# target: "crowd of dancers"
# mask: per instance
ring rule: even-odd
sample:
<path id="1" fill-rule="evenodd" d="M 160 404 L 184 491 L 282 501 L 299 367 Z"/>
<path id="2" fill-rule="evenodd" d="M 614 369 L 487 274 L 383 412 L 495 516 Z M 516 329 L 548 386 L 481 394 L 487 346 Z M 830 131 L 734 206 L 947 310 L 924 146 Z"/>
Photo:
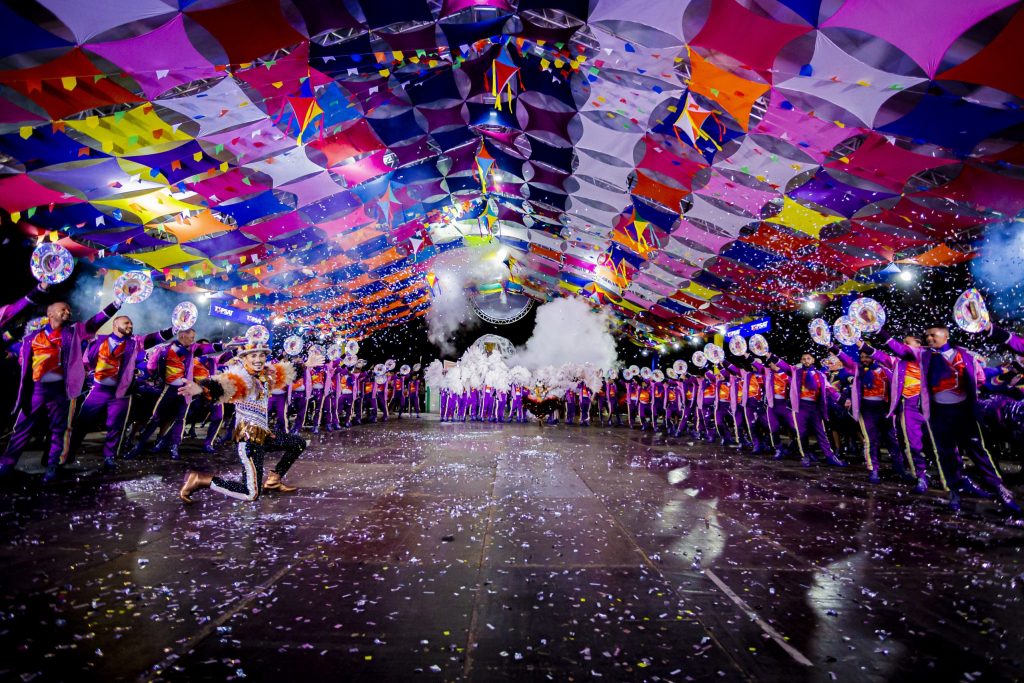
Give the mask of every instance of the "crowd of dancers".
<path id="1" fill-rule="evenodd" d="M 116 299 L 86 321 L 77 323 L 70 304 L 55 300 L 45 306 L 45 317 L 31 320 L 18 335 L 15 324 L 23 315 L 46 304 L 47 288 L 43 283 L 23 298 L 0 308 L 0 323 L 9 353 L 18 359 L 13 430 L 0 458 L 0 479 L 10 475 L 33 437 L 42 437 L 45 465 L 44 482 L 56 480 L 63 466 L 74 460 L 89 432 L 103 433 L 102 454 L 105 468 L 116 468 L 118 461 L 160 452 L 178 460 L 183 439 L 195 437 L 196 427 L 205 431 L 201 450 L 212 452 L 231 443 L 239 446 L 244 480 L 219 484 L 221 492 L 250 500 L 266 490 L 294 491 L 281 479 L 306 445 L 300 432 L 332 431 L 408 413 L 419 418 L 423 389 L 421 373 L 405 365 L 396 372 L 392 360 L 367 370 L 365 360 L 312 346 L 304 356 L 282 354 L 271 360 L 265 338 L 248 337 L 221 341 L 197 340 L 195 330 L 168 328 L 138 335 L 129 316 L 118 314 L 124 300 Z M 264 482 L 261 449 L 266 442 L 287 452 Z M 252 392 L 231 392 L 241 377 L 252 381 Z M 109 320 L 111 332 L 97 334 Z"/>
<path id="2" fill-rule="evenodd" d="M 1004 346 L 1010 357 L 1004 363 L 987 366 L 984 358 L 950 342 L 950 330 L 941 324 L 899 337 L 877 324 L 873 334 L 857 335 L 844 347 L 821 338 L 822 354 L 804 353 L 794 362 L 770 353 L 762 337 L 758 356 L 744 343 L 730 345 L 734 354 L 730 359 L 715 343 L 695 355 L 691 365 L 679 359 L 667 370 L 631 367 L 618 372 L 579 365 L 549 370 L 540 378 L 517 368 L 501 371 L 436 366 L 428 367 L 427 382 L 438 387 L 442 422 L 525 422 L 535 418 L 546 424 L 614 426 L 656 431 L 672 438 L 698 439 L 769 456 L 775 460 L 794 459 L 807 468 L 817 463 L 839 468 L 860 460 L 870 483 L 882 481 L 884 448 L 890 472 L 922 494 L 935 486 L 949 492 L 949 507 L 959 511 L 963 495 L 994 499 L 1013 516 L 1022 513 L 1011 490 L 1005 485 L 994 454 L 1019 442 L 1024 433 L 1024 350 L 1022 338 L 988 322 L 982 330 L 990 342 Z M 969 475 L 964 462 L 970 463 L 975 478 Z"/>
<path id="3" fill-rule="evenodd" d="M 244 477 L 232 483 L 191 472 L 181 495 L 188 502 L 193 491 L 206 486 L 250 500 L 264 490 L 294 490 L 282 478 L 306 445 L 299 433 L 329 431 L 420 413 L 427 384 L 436 392 L 441 422 L 525 422 L 536 418 L 547 424 L 614 426 L 659 431 L 672 438 L 700 439 L 810 466 L 817 462 L 840 468 L 862 458 L 870 483 L 881 481 L 884 448 L 890 472 L 922 493 L 935 486 L 949 491 L 949 506 L 959 510 L 962 494 L 993 498 L 1013 515 L 1021 514 L 1012 492 L 1004 484 L 992 450 L 993 444 L 1014 443 L 1024 429 L 1024 339 L 986 321 L 976 330 L 1007 349 L 1012 360 L 991 368 L 971 350 L 950 343 L 950 329 L 940 325 L 898 337 L 879 325 L 841 347 L 825 338 L 822 359 L 809 352 L 790 362 L 768 351 L 766 342 L 732 345 L 730 358 L 716 344 L 667 369 L 577 367 L 528 371 L 520 366 L 508 368 L 498 356 L 472 349 L 461 362 L 447 367 L 437 360 L 421 374 L 419 366 L 395 368 L 394 360 L 368 369 L 357 348 L 288 350 L 271 359 L 266 338 L 256 335 L 224 341 L 197 340 L 194 330 L 170 327 L 140 335 L 117 299 L 85 322 L 76 322 L 67 301 L 50 301 L 45 317 L 25 327 L 23 336 L 11 336 L 14 319 L 46 301 L 45 285 L 0 310 L 0 325 L 20 366 L 13 432 L 0 459 L 0 478 L 11 473 L 35 432 L 45 439 L 46 482 L 77 454 L 87 433 L 102 431 L 104 465 L 113 469 L 121 459 L 162 452 L 177 460 L 182 440 L 205 428 L 202 448 L 210 453 L 229 442 L 238 445 Z M 273 473 L 263 478 L 262 453 L 274 449 L 286 451 Z M 111 333 L 97 333 L 110 320 Z"/>

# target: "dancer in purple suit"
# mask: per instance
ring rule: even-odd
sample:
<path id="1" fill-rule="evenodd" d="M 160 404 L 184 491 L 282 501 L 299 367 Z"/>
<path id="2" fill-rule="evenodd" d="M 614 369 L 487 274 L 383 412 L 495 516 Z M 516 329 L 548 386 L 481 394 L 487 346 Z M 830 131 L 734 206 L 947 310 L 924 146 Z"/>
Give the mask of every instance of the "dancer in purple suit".
<path id="1" fill-rule="evenodd" d="M 904 344 L 882 329 L 877 335 L 895 356 L 906 361 L 917 361 L 921 367 L 922 407 L 938 457 L 940 478 L 950 491 L 950 509 L 960 510 L 960 493 L 987 495 L 965 477 L 961 458 L 965 455 L 971 459 L 985 482 L 996 494 L 1001 505 L 1012 514 L 1019 515 L 1021 511 L 1012 493 L 1004 484 L 994 460 L 988 451 L 974 412 L 977 401 L 979 366 L 973 354 L 965 348 L 949 344 L 949 329 L 938 324 L 924 330 L 927 347 L 918 348 Z"/>
<path id="2" fill-rule="evenodd" d="M 726 368 L 722 368 L 721 372 L 716 377 L 716 401 L 714 405 L 714 414 L 715 426 L 720 439 L 720 443 L 725 446 L 739 447 L 739 437 L 736 418 L 737 395 L 736 386 L 737 378 Z"/>
<path id="3" fill-rule="evenodd" d="M 358 387 L 348 366 L 344 365 L 339 366 L 335 381 L 336 414 L 338 422 L 346 428 L 351 428 L 351 416 L 355 394 Z"/>
<path id="4" fill-rule="evenodd" d="M 564 395 L 564 399 L 566 407 L 565 418 L 565 423 L 568 425 L 574 424 L 578 408 L 578 393 L 572 388 L 568 388 Z"/>
<path id="5" fill-rule="evenodd" d="M 122 444 L 127 418 L 130 412 L 135 378 L 136 363 L 141 351 L 170 340 L 174 334 L 171 328 L 151 333 L 141 338 L 133 336 L 133 321 L 124 315 L 113 318 L 113 330 L 111 334 L 98 336 L 89 346 L 85 355 L 85 361 L 91 370 L 92 381 L 75 424 L 70 452 L 74 453 L 79 450 L 86 434 L 102 424 L 106 433 L 103 450 L 104 467 L 114 468 Z"/>
<path id="6" fill-rule="evenodd" d="M 797 443 L 801 456 L 801 462 L 805 467 L 810 465 L 813 459 L 809 447 L 809 438 L 813 432 L 828 464 L 844 468 L 846 464 L 833 453 L 825 428 L 824 421 L 828 416 L 827 405 L 828 393 L 836 391 L 828 382 L 826 374 L 815 367 L 816 360 L 812 354 L 804 353 L 801 357 L 801 364 L 797 367 L 790 366 L 787 362 L 775 355 L 769 357 L 770 363 L 790 374 L 790 405 L 793 410 Z"/>
<path id="7" fill-rule="evenodd" d="M 908 466 L 912 468 L 917 478 L 917 485 L 915 489 L 918 493 L 925 493 L 929 486 L 927 470 L 927 461 L 924 454 L 924 435 L 927 429 L 921 389 L 921 369 L 918 360 L 906 361 L 864 343 L 862 350 L 872 351 L 872 357 L 890 369 L 892 373 L 889 401 L 889 416 L 895 419 L 898 425 Z M 913 335 L 908 335 L 903 338 L 903 344 L 909 347 L 920 348 L 922 343 L 919 338 Z"/>
<path id="8" fill-rule="evenodd" d="M 277 433 L 285 434 L 289 432 L 288 417 L 288 407 L 291 401 L 292 382 L 285 385 L 272 387 L 270 393 L 268 400 L 268 409 L 269 417 L 273 430 Z"/>
<path id="9" fill-rule="evenodd" d="M 510 390 L 506 385 L 506 387 L 499 389 L 497 395 L 497 406 L 496 410 L 497 414 L 497 423 L 505 423 L 507 414 Z"/>
<path id="10" fill-rule="evenodd" d="M 482 406 L 481 421 L 492 422 L 496 422 L 495 407 L 495 388 L 488 385 L 484 387 L 482 397 Z"/>
<path id="11" fill-rule="evenodd" d="M 159 348 L 150 358 L 148 364 L 150 373 L 165 385 L 155 405 L 150 419 L 140 432 L 137 443 L 125 457 L 130 459 L 136 457 L 146 449 L 148 440 L 162 425 L 169 424 L 167 430 L 154 447 L 155 452 L 167 448 L 172 459 L 179 459 L 178 447 L 181 441 L 187 414 L 192 400 L 190 396 L 181 396 L 177 389 L 194 379 L 202 379 L 209 376 L 207 369 L 199 361 L 199 356 L 224 351 L 223 343 L 196 344 L 194 330 L 183 330 L 178 332 L 174 341 Z"/>
<path id="12" fill-rule="evenodd" d="M 511 396 L 512 398 L 510 420 L 519 423 L 524 423 L 526 419 L 525 414 L 525 408 L 524 403 L 525 397 L 529 395 L 529 390 L 525 386 L 521 386 L 513 383 Z"/>
<path id="13" fill-rule="evenodd" d="M 627 423 L 629 428 L 634 428 L 634 422 L 639 420 L 639 398 L 640 386 L 635 376 L 626 382 Z"/>
<path id="14" fill-rule="evenodd" d="M 215 452 L 218 440 L 224 420 L 225 405 L 217 402 L 209 402 L 204 400 L 209 406 L 209 423 L 202 451 L 209 453 Z M 231 359 L 235 357 L 233 350 L 222 353 L 218 356 L 205 356 L 201 360 L 210 375 L 216 374 L 223 371 Z"/>
<path id="15" fill-rule="evenodd" d="M 585 427 L 590 425 L 590 417 L 592 402 L 592 391 L 586 382 L 580 382 L 578 387 L 579 405 L 581 421 L 581 426 Z"/>
<path id="16" fill-rule="evenodd" d="M 744 428 L 749 442 L 749 446 L 754 454 L 762 453 L 764 449 L 763 435 L 769 432 L 765 396 L 765 374 L 763 370 L 758 370 L 749 365 L 750 357 L 744 356 L 735 364 L 728 366 L 730 371 L 738 378 L 737 393 L 738 411 L 742 416 Z M 743 363 L 745 367 L 740 367 L 738 363 Z"/>
<path id="17" fill-rule="evenodd" d="M 850 395 L 852 418 L 860 425 L 862 432 L 864 453 L 871 483 L 878 483 L 880 479 L 880 459 L 881 445 L 885 445 L 893 462 L 893 468 L 900 477 L 914 481 L 915 477 L 908 472 L 899 447 L 894 421 L 889 410 L 889 403 L 892 372 L 886 366 L 876 360 L 872 348 L 861 348 L 859 363 L 852 358 L 837 346 L 831 350 L 840 360 L 848 373 L 853 377 Z"/>
<path id="18" fill-rule="evenodd" d="M 121 302 L 116 300 L 86 322 L 72 322 L 72 308 L 65 302 L 54 302 L 47 309 L 47 323 L 42 329 L 26 337 L 23 341 L 19 357 L 21 368 L 16 404 L 14 412 L 17 416 L 12 436 L 0 461 L 0 476 L 9 475 L 14 469 L 36 425 L 47 424 L 50 434 L 50 444 L 44 481 L 49 482 L 56 478 L 59 466 L 66 463 L 70 455 L 71 419 L 85 381 L 85 364 L 83 358 L 83 346 L 94 337 L 99 328 L 120 309 Z"/>
<path id="19" fill-rule="evenodd" d="M 618 410 L 618 388 L 616 379 L 612 377 L 603 380 L 602 388 L 599 398 L 599 421 L 603 422 L 603 411 L 607 410 L 608 415 L 607 420 L 607 426 L 611 426 L 613 415 L 616 420 L 616 426 L 622 427 L 621 415 Z"/>

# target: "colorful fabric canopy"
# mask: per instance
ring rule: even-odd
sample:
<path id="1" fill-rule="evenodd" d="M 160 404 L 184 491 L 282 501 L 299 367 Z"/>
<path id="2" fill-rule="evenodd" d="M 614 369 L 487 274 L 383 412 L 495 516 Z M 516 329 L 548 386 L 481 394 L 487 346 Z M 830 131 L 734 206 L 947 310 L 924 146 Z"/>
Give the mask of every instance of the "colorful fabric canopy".
<path id="1" fill-rule="evenodd" d="M 424 314 L 433 296 L 426 280 L 439 253 L 500 242 L 509 254 L 508 286 L 538 299 L 577 294 L 609 308 L 636 338 L 650 344 L 776 307 L 791 308 L 808 296 L 860 291 L 893 261 L 933 266 L 955 263 L 974 253 L 966 244 L 990 223 L 1016 217 L 1024 208 L 1023 100 L 1015 49 L 1024 35 L 1024 11 L 1010 0 L 947 1 L 815 0 L 642 0 L 404 0 L 386 5 L 368 0 L 240 0 L 185 2 L 162 0 L 40 0 L 36 12 L 12 2 L 0 7 L 10 37 L 0 48 L 0 206 L 26 236 L 59 240 L 102 269 L 151 268 L 160 287 L 216 292 L 229 305 L 355 338 Z"/>

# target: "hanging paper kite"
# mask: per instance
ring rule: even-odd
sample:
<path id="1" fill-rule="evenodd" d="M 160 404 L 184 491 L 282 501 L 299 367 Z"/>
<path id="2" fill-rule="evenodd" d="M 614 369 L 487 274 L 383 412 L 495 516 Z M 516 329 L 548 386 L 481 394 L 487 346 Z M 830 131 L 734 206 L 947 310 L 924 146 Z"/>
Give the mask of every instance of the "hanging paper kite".
<path id="1" fill-rule="evenodd" d="M 506 42 L 500 51 L 498 56 L 493 62 L 490 82 L 491 92 L 495 99 L 494 109 L 502 110 L 502 93 L 506 94 L 510 111 L 512 111 L 512 104 L 514 96 L 513 86 L 519 73 L 519 69 L 512 60 Z"/>
<path id="2" fill-rule="evenodd" d="M 480 148 L 476 156 L 476 164 L 481 184 L 482 192 L 488 193 L 487 184 L 487 178 L 495 161 L 487 149 L 485 143 L 481 140 Z"/>
<path id="3" fill-rule="evenodd" d="M 311 81 L 308 77 L 303 79 L 299 96 L 287 98 L 287 106 L 291 111 L 290 116 L 286 106 L 282 106 L 281 114 L 278 118 L 278 122 L 285 121 L 289 132 L 296 136 L 299 146 L 314 133 L 318 133 L 321 138 L 323 137 L 323 127 L 324 111 L 317 101 L 311 86 Z"/>

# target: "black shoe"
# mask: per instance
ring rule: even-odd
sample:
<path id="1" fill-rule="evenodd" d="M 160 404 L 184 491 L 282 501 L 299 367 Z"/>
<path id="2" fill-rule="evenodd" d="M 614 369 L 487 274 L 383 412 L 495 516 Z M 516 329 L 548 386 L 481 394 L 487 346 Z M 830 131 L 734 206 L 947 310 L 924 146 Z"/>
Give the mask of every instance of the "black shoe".
<path id="1" fill-rule="evenodd" d="M 103 469 L 108 471 L 116 469 L 116 463 L 114 458 L 105 458 L 103 464 Z"/>
<path id="2" fill-rule="evenodd" d="M 951 511 L 955 513 L 959 512 L 961 508 L 961 501 L 959 493 L 955 489 L 950 491 L 950 495 L 948 505 Z"/>
<path id="3" fill-rule="evenodd" d="M 846 467 L 847 463 L 843 461 L 838 458 L 833 454 L 825 457 L 825 461 L 830 465 L 837 467 Z"/>
<path id="4" fill-rule="evenodd" d="M 780 448 L 776 448 L 772 457 L 772 461 L 779 461 L 783 460 L 786 456 L 785 452 Z"/>
<path id="5" fill-rule="evenodd" d="M 914 489 L 916 493 L 922 494 L 926 493 L 929 487 L 929 482 L 927 476 L 923 475 L 917 478 L 917 483 Z"/>
<path id="6" fill-rule="evenodd" d="M 170 458 L 173 460 L 179 460 L 180 458 L 177 446 L 170 446 L 169 451 Z"/>
<path id="7" fill-rule="evenodd" d="M 1022 516 L 1022 511 L 1020 507 L 1015 501 L 1013 493 L 1006 487 L 1000 484 L 997 491 L 999 503 L 1004 510 L 1014 516 Z"/>
<path id="8" fill-rule="evenodd" d="M 972 480 L 968 476 L 963 476 L 960 481 L 955 487 L 958 492 L 964 495 L 969 495 L 988 500 L 994 498 L 993 494 L 981 488 Z"/>
<path id="9" fill-rule="evenodd" d="M 46 484 L 54 482 L 57 478 L 58 474 L 58 470 L 55 465 L 51 465 L 47 467 L 42 480 L 43 483 Z"/>
<path id="10" fill-rule="evenodd" d="M 869 475 L 869 483 L 876 484 L 880 483 L 881 479 L 879 472 L 876 470 L 872 470 Z"/>

